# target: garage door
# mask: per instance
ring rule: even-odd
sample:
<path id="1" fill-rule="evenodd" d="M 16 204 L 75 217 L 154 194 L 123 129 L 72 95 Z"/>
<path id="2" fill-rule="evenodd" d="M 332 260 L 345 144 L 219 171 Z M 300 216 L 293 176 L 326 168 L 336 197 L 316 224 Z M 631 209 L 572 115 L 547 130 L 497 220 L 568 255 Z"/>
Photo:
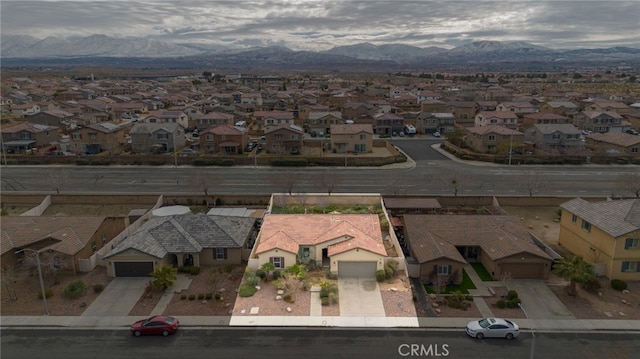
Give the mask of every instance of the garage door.
<path id="1" fill-rule="evenodd" d="M 115 276 L 118 277 L 146 277 L 150 276 L 153 271 L 153 262 L 114 262 Z"/>
<path id="2" fill-rule="evenodd" d="M 352 277 L 363 278 L 375 278 L 375 274 L 377 266 L 375 262 L 360 262 L 338 261 L 338 276 L 342 278 Z"/>
<path id="3" fill-rule="evenodd" d="M 505 273 L 509 272 L 512 279 L 544 279 L 543 271 L 544 269 L 544 264 L 536 263 L 504 263 L 501 267 L 502 272 Z"/>

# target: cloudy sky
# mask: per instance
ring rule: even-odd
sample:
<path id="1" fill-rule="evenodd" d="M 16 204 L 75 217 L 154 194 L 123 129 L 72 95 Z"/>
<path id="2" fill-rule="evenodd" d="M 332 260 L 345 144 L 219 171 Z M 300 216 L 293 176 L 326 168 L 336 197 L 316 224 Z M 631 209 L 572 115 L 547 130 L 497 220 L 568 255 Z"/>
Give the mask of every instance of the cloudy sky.
<path id="1" fill-rule="evenodd" d="M 375 44 L 400 43 L 422 47 L 435 46 L 449 48 L 479 40 L 524 41 L 551 48 L 597 48 L 617 46 L 640 47 L 640 1 L 599 1 L 593 0 L 517 1 L 513 0 L 491 1 L 455 1 L 365 0 L 318 0 L 152 1 L 119 0 L 101 1 L 78 0 L 56 1 L 2 0 L 0 4 L 1 34 L 28 35 L 43 39 L 49 36 L 68 37 L 102 34 L 115 37 L 143 37 L 172 42 L 208 43 L 234 47 L 281 45 L 296 50 L 324 50 L 337 46 L 368 42 Z"/>

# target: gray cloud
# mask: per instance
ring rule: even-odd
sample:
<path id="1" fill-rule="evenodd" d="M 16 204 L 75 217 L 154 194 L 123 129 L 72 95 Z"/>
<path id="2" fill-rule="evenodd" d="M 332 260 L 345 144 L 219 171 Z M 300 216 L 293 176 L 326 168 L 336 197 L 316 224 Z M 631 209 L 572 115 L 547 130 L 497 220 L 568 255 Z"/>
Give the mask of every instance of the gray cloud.
<path id="1" fill-rule="evenodd" d="M 545 1 L 449 1 L 445 2 L 381 0 L 361 1 L 337 0 L 199 1 L 94 1 L 86 0 L 64 1 L 40 1 L 4 0 L 0 2 L 1 30 L 3 34 L 30 35 L 39 38 L 50 36 L 64 37 L 103 34 L 116 37 L 144 37 L 173 42 L 206 42 L 228 46 L 255 46 L 274 45 L 287 46 L 293 49 L 322 50 L 336 46 L 367 42 L 376 44 L 401 43 L 424 47 L 433 46 L 451 47 L 477 40 L 524 41 L 552 48 L 565 48 L 631 46 L 637 47 L 640 43 L 640 1 L 569 1 L 565 0 Z"/>

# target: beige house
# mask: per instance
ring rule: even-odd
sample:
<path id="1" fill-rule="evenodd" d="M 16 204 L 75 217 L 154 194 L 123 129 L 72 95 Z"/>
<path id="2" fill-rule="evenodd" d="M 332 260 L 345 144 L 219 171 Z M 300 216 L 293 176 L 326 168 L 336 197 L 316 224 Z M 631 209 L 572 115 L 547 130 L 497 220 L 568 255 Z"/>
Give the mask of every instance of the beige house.
<path id="1" fill-rule="evenodd" d="M 274 264 L 276 268 L 283 269 L 300 261 L 304 262 L 313 261 L 319 266 L 326 267 L 333 273 L 337 273 L 339 277 L 374 277 L 377 270 L 383 269 L 387 254 L 383 241 L 379 218 L 377 214 L 266 214 L 251 257 L 258 260 L 258 266 L 269 262 Z"/>
<path id="2" fill-rule="evenodd" d="M 613 155 L 617 155 L 640 156 L 640 136 L 624 133 L 606 132 L 608 133 L 594 133 L 585 137 L 587 147 L 598 153 Z"/>
<path id="3" fill-rule="evenodd" d="M 462 279 L 463 266 L 468 262 L 480 262 L 496 280 L 505 275 L 513 279 L 546 279 L 550 273 L 552 258 L 533 242 L 530 234 L 517 217 L 498 215 L 414 215 L 404 214 L 405 236 L 412 256 L 420 265 L 420 278 L 426 284 L 442 278 L 449 283 L 459 283 Z"/>
<path id="4" fill-rule="evenodd" d="M 164 266 L 172 266 L 176 267 L 233 264 L 239 264 L 248 258 L 249 252 L 246 248 L 254 232 L 255 218 L 247 217 L 223 216 L 213 216 L 202 213 L 196 214 L 188 213 L 163 217 L 153 217 L 127 238 L 110 251 L 104 258 L 108 275 L 115 277 L 142 277 L 149 276 L 156 268 Z"/>
<path id="5" fill-rule="evenodd" d="M 302 128 L 294 125 L 281 125 L 269 127 L 265 131 L 266 144 L 265 146 L 266 152 L 280 155 L 285 154 L 298 154 L 302 151 L 304 134 Z"/>
<path id="6" fill-rule="evenodd" d="M 125 136 L 132 125 L 131 123 L 116 124 L 105 122 L 85 126 L 74 130 L 69 133 L 70 140 L 68 150 L 77 154 L 96 154 L 105 151 L 115 154 L 123 150 L 126 143 Z"/>
<path id="7" fill-rule="evenodd" d="M 589 202 L 580 198 L 576 198 L 560 205 L 562 211 L 561 216 L 559 240 L 560 245 L 594 265 L 597 273 L 604 275 L 610 279 L 633 280 L 640 280 L 640 199 L 634 199 L 600 202 Z"/>
<path id="8" fill-rule="evenodd" d="M 226 124 L 224 124 L 209 129 L 199 134 L 199 147 L 202 152 L 209 154 L 221 154 L 232 155 L 241 154 L 246 147 L 249 141 L 248 132 L 245 128 L 241 128 Z"/>
<path id="9" fill-rule="evenodd" d="M 15 264 L 18 259 L 24 259 L 33 264 L 33 258 L 26 252 L 16 254 L 20 249 L 27 248 L 39 251 L 41 261 L 45 266 L 56 265 L 63 270 L 79 272 L 79 260 L 88 258 L 101 248 L 106 245 L 125 228 L 124 218 L 97 216 L 4 216 L 2 220 L 1 243 L 1 261 L 3 266 Z"/>
<path id="10" fill-rule="evenodd" d="M 369 124 L 350 124 L 348 125 L 331 125 L 331 147 L 333 152 L 338 153 L 346 153 L 350 152 L 357 153 L 365 153 L 372 152 L 373 144 L 373 127 Z"/>
<path id="11" fill-rule="evenodd" d="M 55 145 L 59 140 L 60 131 L 59 127 L 22 122 L 12 126 L 1 128 L 3 151 L 17 153 L 21 153 L 33 148 Z"/>
<path id="12" fill-rule="evenodd" d="M 475 126 L 480 126 L 501 125 L 508 128 L 514 129 L 518 129 L 518 117 L 515 113 L 506 111 L 480 111 L 475 117 Z"/>
<path id="13" fill-rule="evenodd" d="M 483 153 L 508 153 L 510 149 L 515 150 L 522 147 L 524 139 L 524 134 L 518 131 L 499 125 L 492 125 L 490 126 L 471 127 L 466 128 L 467 134 L 465 138 L 465 142 L 467 146 L 476 152 Z"/>

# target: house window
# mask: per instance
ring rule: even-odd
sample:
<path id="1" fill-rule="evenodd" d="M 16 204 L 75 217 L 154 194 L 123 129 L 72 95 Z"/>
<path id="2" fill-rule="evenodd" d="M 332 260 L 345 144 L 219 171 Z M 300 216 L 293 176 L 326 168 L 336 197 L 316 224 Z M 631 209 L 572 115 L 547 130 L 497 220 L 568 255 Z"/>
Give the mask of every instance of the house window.
<path id="1" fill-rule="evenodd" d="M 273 264 L 275 268 L 280 269 L 284 268 L 284 257 L 270 257 L 270 262 Z"/>
<path id="2" fill-rule="evenodd" d="M 95 253 L 97 250 L 97 243 L 98 242 L 94 241 L 92 243 L 92 251 Z"/>
<path id="3" fill-rule="evenodd" d="M 639 148 L 637 147 L 632 147 L 631 149 L 631 153 L 637 153 L 639 152 Z"/>
<path id="4" fill-rule="evenodd" d="M 366 145 L 364 144 L 355 144 L 354 147 L 354 151 L 357 152 L 366 152 Z"/>
<path id="5" fill-rule="evenodd" d="M 591 223 L 587 221 L 583 220 L 582 221 L 582 228 L 588 232 L 591 232 Z"/>
<path id="6" fill-rule="evenodd" d="M 227 259 L 227 252 L 226 248 L 214 248 L 214 260 L 223 260 Z"/>
<path id="7" fill-rule="evenodd" d="M 572 213 L 572 217 L 571 221 L 574 223 L 578 222 L 577 221 L 577 215 L 573 214 Z"/>
<path id="8" fill-rule="evenodd" d="M 90 133 L 89 135 L 90 139 L 95 139 L 97 138 L 97 134 L 95 133 Z"/>
<path id="9" fill-rule="evenodd" d="M 640 272 L 640 262 L 624 261 L 622 262 L 621 271 L 624 272 L 634 272 L 632 271 Z"/>
<path id="10" fill-rule="evenodd" d="M 280 140 L 282 139 L 282 135 L 280 134 L 276 134 L 275 137 L 276 140 Z"/>
<path id="11" fill-rule="evenodd" d="M 627 249 L 637 249 L 639 240 L 638 238 L 626 238 L 625 240 L 625 244 L 624 248 Z"/>
<path id="12" fill-rule="evenodd" d="M 104 235 L 102 237 L 102 246 L 104 246 L 107 242 L 107 237 L 108 236 Z"/>
<path id="13" fill-rule="evenodd" d="M 28 132 L 21 132 L 20 134 L 20 138 L 23 140 L 27 140 L 31 138 L 31 134 Z"/>
<path id="14" fill-rule="evenodd" d="M 488 138 L 489 141 L 495 141 L 496 138 L 495 135 L 489 135 Z"/>
<path id="15" fill-rule="evenodd" d="M 451 274 L 451 265 L 436 265 L 436 274 L 439 276 L 446 276 Z"/>
<path id="16" fill-rule="evenodd" d="M 205 137 L 206 141 L 213 141 L 213 135 L 211 134 L 207 134 Z"/>
<path id="17" fill-rule="evenodd" d="M 157 139 L 161 140 L 164 139 L 168 139 L 169 137 L 168 133 L 158 133 L 157 135 Z"/>
<path id="18" fill-rule="evenodd" d="M 366 134 L 360 134 L 360 140 L 366 140 L 367 136 Z"/>
<path id="19" fill-rule="evenodd" d="M 302 249 L 301 254 L 302 258 L 309 258 L 310 254 L 310 248 L 308 247 L 302 247 Z"/>
<path id="20" fill-rule="evenodd" d="M 82 139 L 82 135 L 79 133 L 74 133 L 73 136 L 72 136 L 74 140 L 78 140 Z"/>
<path id="21" fill-rule="evenodd" d="M 298 140 L 299 137 L 298 134 L 291 134 L 291 140 Z"/>

